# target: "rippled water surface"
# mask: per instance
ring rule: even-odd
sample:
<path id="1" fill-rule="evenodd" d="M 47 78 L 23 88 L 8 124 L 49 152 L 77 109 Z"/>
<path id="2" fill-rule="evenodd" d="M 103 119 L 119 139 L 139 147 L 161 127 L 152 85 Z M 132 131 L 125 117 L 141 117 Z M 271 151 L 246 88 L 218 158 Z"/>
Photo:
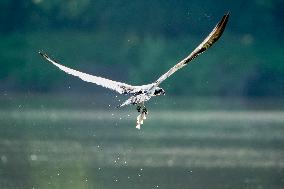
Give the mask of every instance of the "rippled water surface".
<path id="1" fill-rule="evenodd" d="M 80 109 L 74 110 L 60 109 L 48 109 L 42 110 L 30 109 L 18 110 L 0 110 L 0 188 L 12 189 L 17 188 L 75 188 L 189 188 L 282 188 L 284 181 L 283 173 L 284 163 L 284 111 L 278 111 L 175 111 L 161 111 L 153 110 L 140 131 L 135 128 L 136 113 L 124 111 L 97 111 Z"/>

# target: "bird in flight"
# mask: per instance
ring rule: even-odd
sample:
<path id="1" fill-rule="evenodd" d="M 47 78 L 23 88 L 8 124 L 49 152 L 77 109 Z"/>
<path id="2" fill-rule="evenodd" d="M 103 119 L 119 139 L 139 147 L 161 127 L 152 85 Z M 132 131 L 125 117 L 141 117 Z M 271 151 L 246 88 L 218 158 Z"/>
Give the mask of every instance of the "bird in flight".
<path id="1" fill-rule="evenodd" d="M 144 103 L 149 100 L 154 96 L 165 95 L 165 90 L 158 86 L 165 80 L 178 70 L 182 68 L 213 45 L 221 36 L 225 28 L 229 18 L 229 14 L 227 12 L 217 24 L 211 32 L 191 53 L 185 58 L 179 62 L 156 80 L 152 83 L 144 85 L 139 86 L 135 86 L 120 82 L 92 75 L 75 70 L 67 67 L 60 64 L 56 61 L 52 59 L 46 54 L 40 51 L 39 50 L 39 54 L 43 57 L 49 62 L 56 66 L 61 70 L 71 75 L 78 77 L 84 81 L 93 83 L 101 86 L 115 91 L 121 94 L 131 95 L 127 100 L 118 106 L 119 107 L 125 106 L 130 104 L 135 105 L 138 112 L 140 113 L 137 118 L 136 128 L 139 129 L 145 119 L 148 112 Z"/>

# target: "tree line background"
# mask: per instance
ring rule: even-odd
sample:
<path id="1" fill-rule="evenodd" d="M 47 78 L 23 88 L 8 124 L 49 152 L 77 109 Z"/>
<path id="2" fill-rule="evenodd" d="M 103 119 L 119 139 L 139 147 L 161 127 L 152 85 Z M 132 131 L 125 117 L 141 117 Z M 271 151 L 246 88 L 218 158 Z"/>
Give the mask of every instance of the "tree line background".
<path id="1" fill-rule="evenodd" d="M 284 97 L 284 55 L 283 51 L 284 15 L 284 2 L 280 0 L 268 1 L 261 0 L 228 2 L 224 1 L 175 0 L 153 1 L 123 0 L 119 1 L 91 0 L 31 0 L 27 1 L 9 0 L 0 0 L 0 83 L 1 93 L 49 93 L 70 91 L 75 93 L 99 92 L 105 90 L 80 81 L 76 78 L 66 75 L 44 61 L 38 54 L 38 50 L 43 50 L 63 64 L 78 70 L 135 85 L 150 83 L 191 52 L 212 29 L 222 16 L 229 11 L 231 15 L 228 25 L 220 41 L 186 68 L 179 71 L 161 86 L 173 95 L 259 97 Z"/>

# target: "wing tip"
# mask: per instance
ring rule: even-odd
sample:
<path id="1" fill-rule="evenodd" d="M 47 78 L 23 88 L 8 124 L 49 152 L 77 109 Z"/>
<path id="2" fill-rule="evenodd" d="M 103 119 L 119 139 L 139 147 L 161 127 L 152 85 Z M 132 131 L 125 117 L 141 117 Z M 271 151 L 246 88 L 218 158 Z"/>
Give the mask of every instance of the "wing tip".
<path id="1" fill-rule="evenodd" d="M 222 18 L 218 23 L 215 28 L 215 29 L 217 36 L 215 40 L 216 41 L 220 38 L 224 31 L 226 26 L 229 19 L 230 13 L 230 11 L 228 11 Z"/>
<path id="2" fill-rule="evenodd" d="M 223 16 L 229 16 L 231 12 L 228 10 L 226 14 Z"/>
<path id="3" fill-rule="evenodd" d="M 54 64 L 57 63 L 58 65 L 58 62 L 54 60 L 51 59 L 47 54 L 40 50 L 37 52 L 50 63 Z"/>
<path id="4" fill-rule="evenodd" d="M 224 16 L 225 21 L 227 22 L 230 16 L 230 11 L 227 11 L 227 12 Z"/>
<path id="5" fill-rule="evenodd" d="M 225 14 L 224 15 L 218 25 L 219 26 L 225 28 L 226 25 L 230 16 L 230 11 L 229 11 Z"/>
<path id="6" fill-rule="evenodd" d="M 37 52 L 43 57 L 47 59 L 49 59 L 49 58 L 46 53 L 45 53 L 40 50 Z"/>
<path id="7" fill-rule="evenodd" d="M 43 56 L 43 52 L 40 50 L 37 52 L 42 56 Z"/>

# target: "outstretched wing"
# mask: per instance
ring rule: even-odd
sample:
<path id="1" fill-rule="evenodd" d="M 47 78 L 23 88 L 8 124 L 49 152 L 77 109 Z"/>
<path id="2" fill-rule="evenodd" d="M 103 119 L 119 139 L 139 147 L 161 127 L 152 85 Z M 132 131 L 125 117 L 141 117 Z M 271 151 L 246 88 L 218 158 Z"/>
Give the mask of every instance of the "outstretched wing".
<path id="1" fill-rule="evenodd" d="M 188 63 L 199 55 L 201 54 L 215 43 L 221 36 L 225 28 L 229 18 L 229 14 L 225 14 L 222 18 L 221 20 L 215 27 L 209 35 L 205 38 L 203 42 L 199 45 L 184 59 L 178 63 L 167 72 L 160 77 L 154 84 L 156 84 L 153 86 L 157 86 L 166 79 L 178 70 L 187 65 Z"/>
<path id="2" fill-rule="evenodd" d="M 133 86 L 123 83 L 115 81 L 114 81 L 100 77 L 91 75 L 89 74 L 83 73 L 79 71 L 69 68 L 60 64 L 54 60 L 51 59 L 47 54 L 40 52 L 38 53 L 48 61 L 57 67 L 61 70 L 67 73 L 78 77 L 84 81 L 94 83 L 96 84 L 115 91 L 121 94 L 127 94 L 135 92 L 139 87 L 137 86 Z"/>

